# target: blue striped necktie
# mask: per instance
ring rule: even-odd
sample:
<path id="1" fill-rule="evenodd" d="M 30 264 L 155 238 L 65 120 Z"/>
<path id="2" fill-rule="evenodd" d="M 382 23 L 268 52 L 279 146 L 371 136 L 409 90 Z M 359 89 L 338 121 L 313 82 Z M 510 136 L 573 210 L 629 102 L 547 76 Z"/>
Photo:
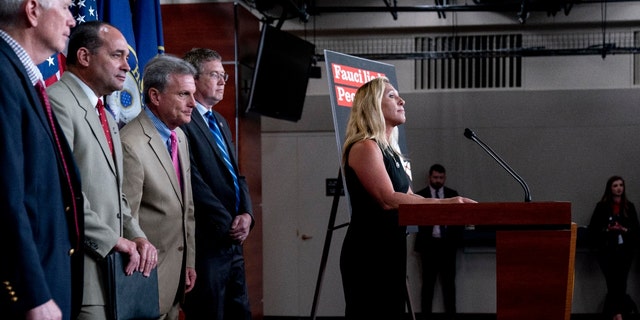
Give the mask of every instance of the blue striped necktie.
<path id="1" fill-rule="evenodd" d="M 230 158 L 229 152 L 214 114 L 210 111 L 205 112 L 205 117 L 208 123 L 209 128 L 213 135 L 216 142 L 218 148 L 222 154 L 224 162 L 231 175 L 233 179 L 235 191 L 236 199 L 235 206 L 237 214 L 239 206 L 240 192 L 239 188 L 239 184 L 237 175 Z"/>

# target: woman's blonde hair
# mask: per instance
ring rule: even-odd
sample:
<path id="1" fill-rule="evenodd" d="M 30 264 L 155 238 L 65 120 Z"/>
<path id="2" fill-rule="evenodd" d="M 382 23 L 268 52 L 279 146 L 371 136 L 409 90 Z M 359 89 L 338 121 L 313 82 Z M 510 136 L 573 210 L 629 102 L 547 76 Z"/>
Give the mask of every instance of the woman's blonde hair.
<path id="1" fill-rule="evenodd" d="M 383 151 L 401 156 L 398 141 L 398 129 L 396 126 L 388 140 L 385 133 L 385 121 L 382 109 L 382 100 L 386 86 L 389 82 L 388 78 L 384 77 L 380 77 L 372 80 L 361 86 L 356 92 L 350 114 L 347 124 L 345 140 L 342 152 L 342 156 L 343 166 L 345 163 L 347 150 L 355 143 L 360 141 L 369 139 L 375 141 Z"/>

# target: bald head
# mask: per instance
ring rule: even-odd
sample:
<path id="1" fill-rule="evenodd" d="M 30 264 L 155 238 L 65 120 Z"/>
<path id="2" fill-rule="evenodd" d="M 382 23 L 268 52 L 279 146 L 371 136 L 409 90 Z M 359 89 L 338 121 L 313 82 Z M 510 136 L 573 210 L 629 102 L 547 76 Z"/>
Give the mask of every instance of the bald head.
<path id="1" fill-rule="evenodd" d="M 66 61 L 67 65 L 77 65 L 78 61 L 78 50 L 81 48 L 85 48 L 91 53 L 95 53 L 99 47 L 103 46 L 104 42 L 102 35 L 103 33 L 108 31 L 112 26 L 104 21 L 91 21 L 78 25 L 74 30 L 69 39 L 67 59 Z"/>

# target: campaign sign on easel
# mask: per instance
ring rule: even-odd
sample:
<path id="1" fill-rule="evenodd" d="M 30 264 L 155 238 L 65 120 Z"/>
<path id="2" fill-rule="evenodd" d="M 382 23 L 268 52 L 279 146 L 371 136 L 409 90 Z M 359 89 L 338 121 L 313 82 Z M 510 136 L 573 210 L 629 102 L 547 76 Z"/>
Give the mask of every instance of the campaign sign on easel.
<path id="1" fill-rule="evenodd" d="M 350 114 L 354 96 L 358 88 L 367 82 L 375 78 L 383 76 L 388 78 L 391 84 L 399 91 L 396 74 L 395 66 L 388 64 L 327 50 L 324 51 L 329 88 L 338 152 L 340 156 L 339 163 L 342 163 L 342 149 L 346 133 L 346 127 Z M 406 152 L 403 125 L 399 127 L 399 142 L 402 153 Z M 345 195 L 349 198 L 344 185 Z"/>

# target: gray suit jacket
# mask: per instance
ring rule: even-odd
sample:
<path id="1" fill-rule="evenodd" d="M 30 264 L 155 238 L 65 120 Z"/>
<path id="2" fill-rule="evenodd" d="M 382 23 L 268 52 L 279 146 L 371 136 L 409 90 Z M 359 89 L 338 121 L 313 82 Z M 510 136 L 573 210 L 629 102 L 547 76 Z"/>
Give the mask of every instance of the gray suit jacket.
<path id="1" fill-rule="evenodd" d="M 52 107 L 74 154 L 81 175 L 84 200 L 85 242 L 84 282 L 83 305 L 105 305 L 104 288 L 105 282 L 100 271 L 102 260 L 112 249 L 120 236 L 130 239 L 146 236 L 132 216 L 122 189 L 122 152 L 117 125 L 111 115 L 107 115 L 114 148 L 115 160 L 111 154 L 95 108 L 77 82 L 66 72 L 60 80 L 49 87 L 48 92 Z"/>
<path id="2" fill-rule="evenodd" d="M 182 130 L 176 127 L 179 143 L 179 158 L 181 165 L 182 189 L 179 184 L 169 153 L 165 144 L 150 118 L 144 110 L 121 130 L 124 155 L 124 190 L 130 204 L 133 216 L 138 218 L 149 239 L 158 249 L 158 277 L 161 315 L 167 313 L 175 300 L 177 293 L 180 300 L 184 298 L 184 289 L 185 267 L 195 268 L 195 240 L 194 236 L 195 224 L 191 186 L 191 173 L 187 140 Z"/>

